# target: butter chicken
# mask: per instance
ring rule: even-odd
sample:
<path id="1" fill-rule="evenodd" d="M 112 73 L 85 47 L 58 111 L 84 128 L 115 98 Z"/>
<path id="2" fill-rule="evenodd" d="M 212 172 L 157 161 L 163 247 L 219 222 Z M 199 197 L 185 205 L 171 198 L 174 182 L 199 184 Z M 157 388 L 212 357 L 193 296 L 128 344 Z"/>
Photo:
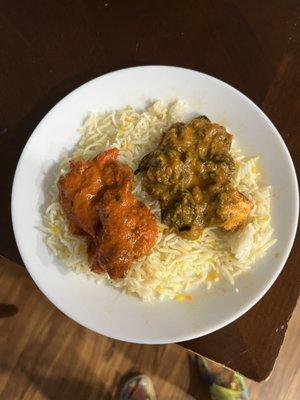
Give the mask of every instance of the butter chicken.
<path id="1" fill-rule="evenodd" d="M 65 175 L 60 177 L 58 182 L 59 194 L 59 200 L 68 219 L 71 232 L 75 234 L 83 235 L 88 238 L 88 252 L 91 270 L 98 273 L 107 272 L 111 278 L 123 278 L 134 260 L 149 254 L 155 243 L 157 232 L 155 218 L 147 207 L 132 195 L 133 171 L 129 166 L 120 163 L 116 160 L 119 152 L 115 147 L 100 154 L 90 161 L 70 161 L 70 171 Z"/>

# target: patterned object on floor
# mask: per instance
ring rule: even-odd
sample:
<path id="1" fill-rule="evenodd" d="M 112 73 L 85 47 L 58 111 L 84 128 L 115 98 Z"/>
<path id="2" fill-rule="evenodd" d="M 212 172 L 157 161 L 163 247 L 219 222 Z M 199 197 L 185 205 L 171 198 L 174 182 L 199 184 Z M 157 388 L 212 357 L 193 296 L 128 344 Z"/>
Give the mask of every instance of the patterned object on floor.
<path id="1" fill-rule="evenodd" d="M 203 357 L 197 356 L 197 361 L 200 368 L 201 374 L 209 381 L 210 387 L 209 389 L 212 400 L 249 400 L 249 395 L 248 390 L 246 385 L 244 377 L 238 373 L 223 366 L 219 364 L 209 360 Z"/>
<path id="2" fill-rule="evenodd" d="M 145 375 L 139 375 L 129 379 L 125 384 L 121 391 L 120 395 L 118 400 L 155 400 L 157 399 L 151 379 Z"/>

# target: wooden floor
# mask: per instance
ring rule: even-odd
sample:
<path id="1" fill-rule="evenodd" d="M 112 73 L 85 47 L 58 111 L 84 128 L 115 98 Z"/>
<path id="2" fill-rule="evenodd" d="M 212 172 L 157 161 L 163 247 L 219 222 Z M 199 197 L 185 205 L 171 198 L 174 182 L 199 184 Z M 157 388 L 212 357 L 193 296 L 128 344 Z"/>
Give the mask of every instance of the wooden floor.
<path id="1" fill-rule="evenodd" d="M 173 400 L 209 399 L 206 386 L 202 381 L 193 355 L 176 345 L 156 346 L 133 345 L 109 339 L 96 334 L 82 327 L 70 320 L 53 307 L 48 301 L 36 288 L 24 269 L 2 260 L 0 264 L 0 303 L 17 307 L 13 316 L 0 319 L 0 400 L 33 399 L 67 400 L 72 399 L 98 399 L 109 400 L 116 399 L 121 384 L 127 376 L 136 373 L 146 373 L 152 378 L 158 395 L 158 399 Z M 300 349 L 298 345 L 300 334 L 300 305 L 298 305 L 289 326 L 285 341 L 271 377 L 267 382 L 260 384 L 249 382 L 252 400 L 295 400 L 299 398 L 300 373 L 299 369 Z M 3 315 L 9 308 L 0 306 Z"/>

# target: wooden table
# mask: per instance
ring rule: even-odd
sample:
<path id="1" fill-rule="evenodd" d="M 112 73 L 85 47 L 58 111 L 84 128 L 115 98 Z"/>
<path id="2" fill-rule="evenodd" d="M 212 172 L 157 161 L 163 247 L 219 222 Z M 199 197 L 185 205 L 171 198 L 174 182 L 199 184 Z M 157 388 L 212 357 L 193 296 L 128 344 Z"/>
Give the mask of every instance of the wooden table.
<path id="1" fill-rule="evenodd" d="M 143 1 L 65 1 L 21 2 L 17 0 L 3 0 L 0 4 L 0 159 L 1 204 L 0 217 L 1 229 L 0 254 L 22 265 L 13 235 L 10 214 L 10 196 L 14 170 L 23 147 L 36 125 L 52 106 L 70 91 L 88 80 L 107 72 L 129 66 L 152 64 L 176 65 L 195 69 L 216 76 L 241 90 L 262 108 L 279 129 L 298 168 L 300 160 L 300 142 L 298 138 L 300 105 L 299 100 L 299 8 L 296 1 L 241 1 L 191 1 Z M 200 339 L 187 342 L 182 345 L 238 370 L 255 380 L 263 380 L 270 374 L 284 337 L 287 325 L 299 296 L 300 284 L 300 245 L 299 236 L 288 261 L 278 280 L 260 302 L 244 316 L 224 329 Z"/>

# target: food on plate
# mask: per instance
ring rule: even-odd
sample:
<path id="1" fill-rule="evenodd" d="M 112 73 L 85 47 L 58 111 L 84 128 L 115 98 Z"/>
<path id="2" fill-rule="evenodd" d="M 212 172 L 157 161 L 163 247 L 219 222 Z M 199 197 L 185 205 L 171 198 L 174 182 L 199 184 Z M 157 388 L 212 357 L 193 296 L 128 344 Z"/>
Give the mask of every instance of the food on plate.
<path id="1" fill-rule="evenodd" d="M 70 158 L 66 157 L 61 159 L 50 195 L 51 199 L 44 214 L 43 228 L 47 245 L 65 266 L 98 282 L 105 279 L 112 285 L 145 301 L 172 299 L 180 301 L 190 300 L 194 286 L 201 285 L 209 289 L 219 279 L 226 278 L 234 287 L 236 277 L 250 268 L 267 250 L 273 243 L 270 208 L 270 188 L 262 185 L 256 157 L 244 157 L 233 139 L 237 136 L 204 117 L 190 118 L 188 106 L 178 101 L 167 107 L 158 100 L 146 109 L 138 110 L 131 107 L 109 113 L 89 114 L 79 131 L 79 140 Z M 111 188 L 102 172 L 114 170 Z M 125 261 L 115 258 L 114 248 L 119 255 L 126 254 Z M 141 170 L 135 176 L 132 171 Z M 127 242 L 128 235 L 133 239 Z"/>
<path id="2" fill-rule="evenodd" d="M 100 273 L 107 272 L 111 278 L 123 278 L 131 266 L 133 261 L 149 254 L 155 243 L 157 232 L 156 223 L 154 217 L 148 208 L 132 194 L 133 175 L 132 168 L 117 161 L 118 149 L 114 148 L 97 155 L 90 161 L 70 161 L 70 170 L 59 178 L 58 184 L 59 194 L 59 201 L 69 223 L 69 228 L 72 233 L 85 236 L 88 243 L 88 253 L 91 270 Z"/>
<path id="3" fill-rule="evenodd" d="M 252 202 L 232 186 L 232 181 L 236 166 L 230 151 L 232 140 L 232 136 L 223 126 L 213 123 L 204 115 L 193 119 L 189 124 L 175 123 L 164 133 L 157 148 L 142 159 L 136 172 L 143 172 L 146 182 L 145 187 L 147 192 L 159 200 L 162 213 L 162 220 L 179 234 L 188 239 L 197 239 L 206 227 L 213 226 L 229 231 L 233 231 L 243 226 L 246 222 L 253 206 Z"/>
<path id="4" fill-rule="evenodd" d="M 98 221 L 99 219 L 96 206 L 100 190 L 117 184 L 122 185 L 124 181 L 131 180 L 131 170 L 127 166 L 119 164 L 116 160 L 118 153 L 118 149 L 113 149 L 98 155 L 91 160 L 86 161 L 78 160 L 70 160 L 70 170 L 59 178 L 58 184 L 59 194 L 59 200 L 68 219 L 71 232 L 79 234 L 84 232 L 93 237 L 96 235 Z"/>

